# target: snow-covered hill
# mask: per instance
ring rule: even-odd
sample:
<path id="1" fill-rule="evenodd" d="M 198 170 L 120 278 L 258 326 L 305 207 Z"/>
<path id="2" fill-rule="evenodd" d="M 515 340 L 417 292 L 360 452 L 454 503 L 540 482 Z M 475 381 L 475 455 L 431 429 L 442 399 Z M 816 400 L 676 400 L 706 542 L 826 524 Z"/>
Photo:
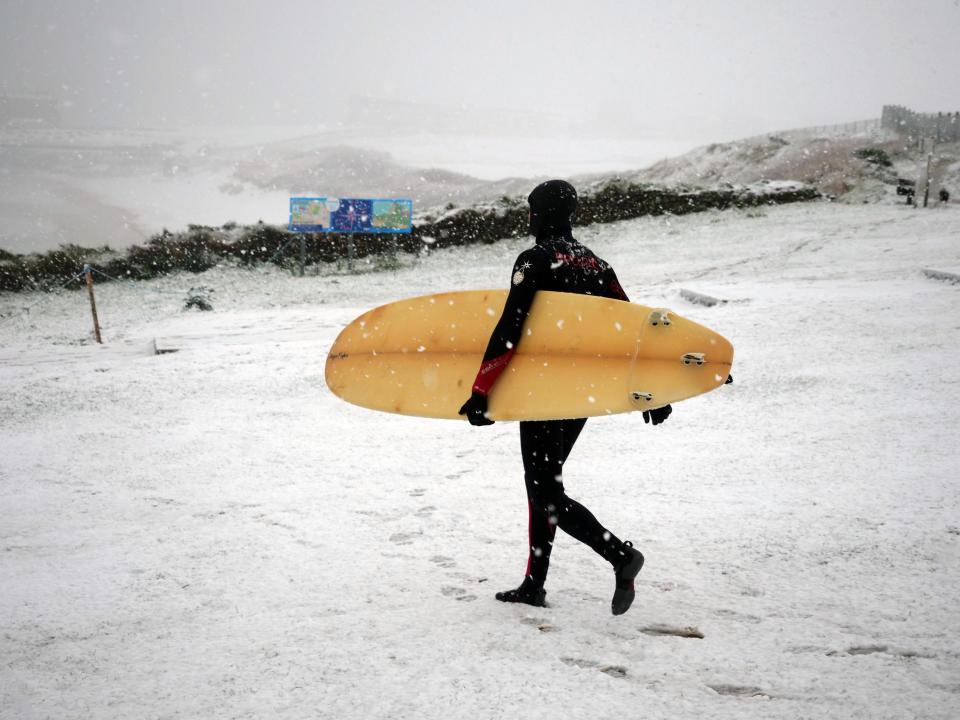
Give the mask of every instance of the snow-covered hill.
<path id="1" fill-rule="evenodd" d="M 710 186 L 785 181 L 803 181 L 848 201 L 897 202 L 894 192 L 897 177 L 918 178 L 924 157 L 902 139 L 871 126 L 864 130 L 790 131 L 692 149 L 690 143 L 621 138 L 573 137 L 507 137 L 361 134 L 338 128 L 195 129 L 188 131 L 109 131 L 0 129 L 0 248 L 14 252 L 52 249 L 62 244 L 120 248 L 139 243 L 165 228 L 180 230 L 191 224 L 219 226 L 229 222 L 285 224 L 290 195 L 411 197 L 419 213 L 453 204 L 463 206 L 525 195 L 535 182 L 548 176 L 570 177 L 580 186 L 616 175 L 640 182 Z M 935 190 L 944 185 L 960 198 L 960 146 L 940 146 L 934 162 Z M 887 152 L 895 164 L 888 170 L 854 156 L 866 147 Z"/>
<path id="2" fill-rule="evenodd" d="M 505 195 L 525 195 L 538 177 L 633 169 L 692 147 L 690 143 L 620 139 L 518 136 L 510 137 L 363 134 L 337 128 L 276 128 L 113 131 L 0 128 L 0 249 L 21 253 L 53 249 L 62 244 L 120 248 L 139 243 L 165 228 L 180 230 L 193 223 L 220 226 L 229 222 L 286 224 L 289 199 L 292 194 L 365 197 L 409 197 L 418 210 L 491 201 Z"/>
<path id="3" fill-rule="evenodd" d="M 323 357 L 341 327 L 363 310 L 404 295 L 505 284 L 521 240 L 437 252 L 393 273 L 348 274 L 333 267 L 302 280 L 273 269 L 234 269 L 98 288 L 106 345 L 91 344 L 84 293 L 0 295 L 0 315 L 38 303 L 0 327 L 0 718 L 260 717 L 383 718 L 643 717 L 954 719 L 960 711 L 960 655 L 953 630 L 960 622 L 960 494 L 956 429 L 960 421 L 960 287 L 925 278 L 923 267 L 960 272 L 960 213 L 955 206 L 924 211 L 903 206 L 816 204 L 650 218 L 582 229 L 580 237 L 613 263 L 633 301 L 670 307 L 725 334 L 736 345 L 735 384 L 678 405 L 668 424 L 652 429 L 634 415 L 591 420 L 565 469 L 567 490 L 647 555 L 634 607 L 619 619 L 608 614 L 613 575 L 591 552 L 559 534 L 545 609 L 500 605 L 492 593 L 518 583 L 524 567 L 526 513 L 516 425 L 483 428 L 374 413 L 343 404 L 323 387 Z M 189 286 L 212 287 L 212 313 L 181 310 Z M 711 308 L 688 304 L 678 293 L 685 287 L 730 301 Z"/>
<path id="4" fill-rule="evenodd" d="M 896 202 L 896 180 L 901 177 L 917 181 L 924 176 L 927 157 L 917 145 L 894 133 L 876 128 L 860 132 L 800 131 L 777 133 L 732 142 L 712 144 L 695 149 L 678 157 L 662 160 L 647 168 L 626 174 L 630 179 L 671 185 L 679 183 L 708 186 L 721 183 L 747 184 L 765 181 L 801 181 L 818 187 L 824 194 L 836 196 L 848 202 Z M 955 198 L 960 190 L 960 143 L 937 145 L 931 171 L 931 193 L 935 200 L 940 187 L 946 187 Z M 886 168 L 858 157 L 856 152 L 865 150 L 882 151 L 890 157 L 892 165 Z"/>

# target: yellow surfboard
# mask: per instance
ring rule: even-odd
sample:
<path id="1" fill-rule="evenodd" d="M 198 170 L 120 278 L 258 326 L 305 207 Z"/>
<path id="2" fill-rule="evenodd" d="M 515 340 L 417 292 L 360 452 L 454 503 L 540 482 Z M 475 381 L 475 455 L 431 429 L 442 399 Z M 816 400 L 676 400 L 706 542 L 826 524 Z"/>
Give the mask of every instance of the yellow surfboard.
<path id="1" fill-rule="evenodd" d="M 732 344 L 714 331 L 664 309 L 592 296 L 541 291 L 537 293 L 516 352 L 490 394 L 489 413 L 493 420 L 541 420 L 589 417 L 656 408 L 704 393 L 726 383 L 734 357 Z M 507 293 L 504 289 L 445 293 L 407 299 L 378 307 L 358 317 L 341 332 L 327 356 L 326 385 L 340 398 L 365 408 L 421 417 L 463 419 L 457 411 L 468 398 L 492 331 L 500 317 Z"/>

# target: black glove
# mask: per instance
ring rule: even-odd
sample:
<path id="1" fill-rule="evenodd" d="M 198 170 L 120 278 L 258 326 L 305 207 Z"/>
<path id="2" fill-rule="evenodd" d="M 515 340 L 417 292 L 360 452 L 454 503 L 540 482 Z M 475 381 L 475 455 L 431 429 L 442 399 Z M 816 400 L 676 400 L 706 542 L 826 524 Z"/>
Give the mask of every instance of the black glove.
<path id="1" fill-rule="evenodd" d="M 647 411 L 643 411 L 642 415 L 645 423 L 652 423 L 653 425 L 657 425 L 666 421 L 669 416 L 672 412 L 672 408 L 668 403 L 668 405 L 655 409 Z"/>
<path id="2" fill-rule="evenodd" d="M 478 426 L 493 425 L 494 421 L 489 419 L 486 414 L 488 407 L 488 397 L 484 395 L 474 392 L 466 403 L 459 409 L 459 414 L 466 416 L 471 425 Z"/>

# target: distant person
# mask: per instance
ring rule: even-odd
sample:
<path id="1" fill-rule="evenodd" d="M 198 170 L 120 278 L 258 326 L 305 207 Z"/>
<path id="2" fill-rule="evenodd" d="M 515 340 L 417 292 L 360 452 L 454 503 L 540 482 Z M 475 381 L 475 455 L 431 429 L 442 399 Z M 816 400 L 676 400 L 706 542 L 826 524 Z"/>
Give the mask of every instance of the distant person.
<path id="1" fill-rule="evenodd" d="M 628 301 L 612 267 L 572 236 L 571 221 L 579 203 L 575 188 L 563 180 L 551 180 L 537 186 L 528 196 L 530 232 L 536 236 L 536 244 L 519 255 L 512 269 L 511 286 L 502 315 L 493 331 L 469 398 L 460 411 L 475 426 L 493 424 L 487 416 L 488 397 L 500 375 L 504 372 L 522 338 L 522 330 L 537 291 L 542 290 L 584 294 Z M 644 564 L 644 556 L 628 542 L 621 541 L 601 524 L 590 511 L 565 493 L 561 470 L 585 424 L 586 418 L 562 420 L 520 422 L 520 442 L 529 510 L 528 560 L 524 579 L 518 588 L 496 593 L 496 600 L 545 606 L 545 584 L 557 526 L 610 562 L 615 574 L 615 588 L 611 603 L 612 614 L 619 615 L 627 611 L 635 598 L 634 580 Z M 670 416 L 670 405 L 643 413 L 644 420 L 658 426 Z"/>
<path id="2" fill-rule="evenodd" d="M 939 192 L 939 199 L 941 204 L 945 204 L 949 202 L 950 194 L 946 188 L 941 188 Z"/>

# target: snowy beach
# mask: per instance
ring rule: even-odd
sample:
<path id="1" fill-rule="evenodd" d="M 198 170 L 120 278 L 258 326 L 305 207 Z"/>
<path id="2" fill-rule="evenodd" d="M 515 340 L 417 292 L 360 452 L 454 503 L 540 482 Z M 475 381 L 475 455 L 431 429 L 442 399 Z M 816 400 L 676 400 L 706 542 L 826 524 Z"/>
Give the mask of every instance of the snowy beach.
<path id="1" fill-rule="evenodd" d="M 924 267 L 960 273 L 960 209 L 823 203 L 645 219 L 578 229 L 578 237 L 613 264 L 632 301 L 666 307 L 725 334 L 735 345 L 734 384 L 676 406 L 669 424 L 652 429 L 636 414 L 591 420 L 565 470 L 566 490 L 647 555 L 634 607 L 622 618 L 608 613 L 614 575 L 591 551 L 558 533 L 545 609 L 498 604 L 492 594 L 520 582 L 526 557 L 526 511 L 516 425 L 503 422 L 488 428 L 375 413 L 342 403 L 323 386 L 324 356 L 342 326 L 369 307 L 407 296 L 457 289 L 507 286 L 512 260 L 529 239 L 431 253 L 393 272 L 348 273 L 331 268 L 301 279 L 275 269 L 218 268 L 202 275 L 97 287 L 105 346 L 92 344 L 85 293 L 0 295 L 0 717 L 5 718 L 614 718 L 956 718 L 960 713 L 960 494 L 956 437 L 960 416 L 960 287 L 923 276 Z M 212 287 L 210 314 L 181 310 L 188 287 Z M 726 299 L 728 303 L 706 308 L 680 298 L 682 288 Z"/>

